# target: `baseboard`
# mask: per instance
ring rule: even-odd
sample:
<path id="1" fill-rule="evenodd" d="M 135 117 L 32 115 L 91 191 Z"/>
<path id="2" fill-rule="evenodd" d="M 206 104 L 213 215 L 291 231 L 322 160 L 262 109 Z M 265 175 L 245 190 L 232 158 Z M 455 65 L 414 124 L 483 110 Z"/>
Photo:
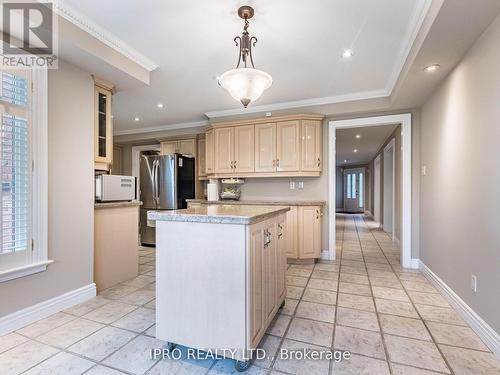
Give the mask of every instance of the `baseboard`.
<path id="1" fill-rule="evenodd" d="M 420 268 L 425 276 L 445 297 L 452 306 L 456 309 L 458 313 L 469 325 L 496 356 L 500 358 L 500 335 L 490 326 L 470 307 L 442 280 L 423 263 L 420 260 Z"/>
<path id="2" fill-rule="evenodd" d="M 96 296 L 96 285 L 93 283 L 88 285 L 71 291 L 34 305 L 15 312 L 0 318 L 0 336 L 11 332 L 60 311 L 76 305 Z"/>
<path id="3" fill-rule="evenodd" d="M 320 255 L 320 259 L 325 260 L 330 260 L 329 257 L 329 251 L 327 250 L 323 250 Z"/>
<path id="4" fill-rule="evenodd" d="M 410 258 L 410 263 L 409 268 L 414 269 L 419 269 L 420 267 L 420 260 L 416 258 L 412 258 L 411 260 Z"/>
<path id="5" fill-rule="evenodd" d="M 370 212 L 372 211 L 366 210 L 364 213 L 366 217 L 371 218 L 373 218 L 373 214 Z"/>

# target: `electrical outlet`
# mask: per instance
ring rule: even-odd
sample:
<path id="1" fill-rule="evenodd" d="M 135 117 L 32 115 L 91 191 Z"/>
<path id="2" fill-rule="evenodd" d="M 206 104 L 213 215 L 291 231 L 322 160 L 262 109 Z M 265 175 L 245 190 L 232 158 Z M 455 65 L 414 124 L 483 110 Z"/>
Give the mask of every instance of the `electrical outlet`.
<path id="1" fill-rule="evenodd" d="M 289 186 L 290 190 L 294 190 L 295 188 L 295 183 L 294 181 L 290 181 L 290 185 Z"/>
<path id="2" fill-rule="evenodd" d="M 303 188 L 304 190 L 304 183 L 305 182 L 302 181 L 298 182 L 298 189 L 302 190 Z"/>
<path id="3" fill-rule="evenodd" d="M 477 291 L 477 276 L 473 274 L 471 276 L 471 289 L 475 294 Z"/>

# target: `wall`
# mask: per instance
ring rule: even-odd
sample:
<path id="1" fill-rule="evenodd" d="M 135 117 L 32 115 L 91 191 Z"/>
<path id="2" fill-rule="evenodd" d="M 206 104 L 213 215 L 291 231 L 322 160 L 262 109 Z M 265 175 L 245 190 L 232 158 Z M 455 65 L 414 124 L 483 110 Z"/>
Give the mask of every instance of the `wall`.
<path id="1" fill-rule="evenodd" d="M 59 60 L 59 70 L 49 70 L 48 129 L 49 194 L 48 199 L 48 245 L 49 259 L 56 261 L 45 270 L 47 271 L 6 282 L 0 284 L 0 301 L 9 302 L 0 304 L 0 317 L 89 284 L 93 282 L 93 204 L 94 198 L 93 167 L 94 88 L 92 79 L 89 74 L 65 62 Z"/>
<path id="2" fill-rule="evenodd" d="M 336 211 L 342 211 L 344 206 L 343 199 L 343 168 L 337 166 L 336 169 Z"/>
<path id="3" fill-rule="evenodd" d="M 500 284 L 500 232 L 498 225 L 500 178 L 498 147 L 500 136 L 500 72 L 498 65 L 500 58 L 500 17 L 497 17 L 450 75 L 439 87 L 422 108 L 421 149 L 422 164 L 427 168 L 426 175 L 422 177 L 421 192 L 421 260 L 449 286 L 475 311 L 498 332 L 500 332 L 500 302 L 498 288 Z M 478 290 L 475 295 L 470 288 L 471 273 L 478 276 Z"/>

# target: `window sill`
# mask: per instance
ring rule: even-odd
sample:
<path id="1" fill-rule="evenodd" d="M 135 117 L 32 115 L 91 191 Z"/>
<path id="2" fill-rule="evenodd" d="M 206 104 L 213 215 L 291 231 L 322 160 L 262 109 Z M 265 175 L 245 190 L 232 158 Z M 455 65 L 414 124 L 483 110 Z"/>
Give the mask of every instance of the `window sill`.
<path id="1" fill-rule="evenodd" d="M 45 261 L 34 263 L 23 266 L 10 269 L 4 271 L 0 271 L 0 283 L 10 280 L 18 278 L 45 271 L 48 265 L 54 262 L 52 259 Z"/>

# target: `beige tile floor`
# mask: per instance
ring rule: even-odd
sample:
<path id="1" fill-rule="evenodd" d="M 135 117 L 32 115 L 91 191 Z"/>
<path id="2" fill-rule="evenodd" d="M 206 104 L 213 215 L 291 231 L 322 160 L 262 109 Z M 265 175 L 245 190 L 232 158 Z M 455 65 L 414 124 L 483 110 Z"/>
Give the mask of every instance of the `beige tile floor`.
<path id="1" fill-rule="evenodd" d="M 352 359 L 338 363 L 331 361 L 300 361 L 271 358 L 255 361 L 247 374 L 360 374 L 375 375 L 382 374 L 405 375 L 458 374 L 485 375 L 500 374 L 500 363 L 440 294 L 417 270 L 402 270 L 399 264 L 399 253 L 387 235 L 373 227 L 373 223 L 360 216 L 339 215 L 337 222 L 337 261 L 321 262 L 314 265 L 290 265 L 287 271 L 287 300 L 260 344 L 272 358 L 280 348 L 326 350 L 331 348 L 351 351 Z M 0 375 L 20 374 L 103 375 L 136 374 L 222 374 L 234 373 L 232 361 L 149 360 L 148 349 L 160 347 L 164 344 L 155 338 L 155 249 L 140 248 L 140 276 L 104 291 L 92 300 L 46 318 L 0 338 Z"/>

